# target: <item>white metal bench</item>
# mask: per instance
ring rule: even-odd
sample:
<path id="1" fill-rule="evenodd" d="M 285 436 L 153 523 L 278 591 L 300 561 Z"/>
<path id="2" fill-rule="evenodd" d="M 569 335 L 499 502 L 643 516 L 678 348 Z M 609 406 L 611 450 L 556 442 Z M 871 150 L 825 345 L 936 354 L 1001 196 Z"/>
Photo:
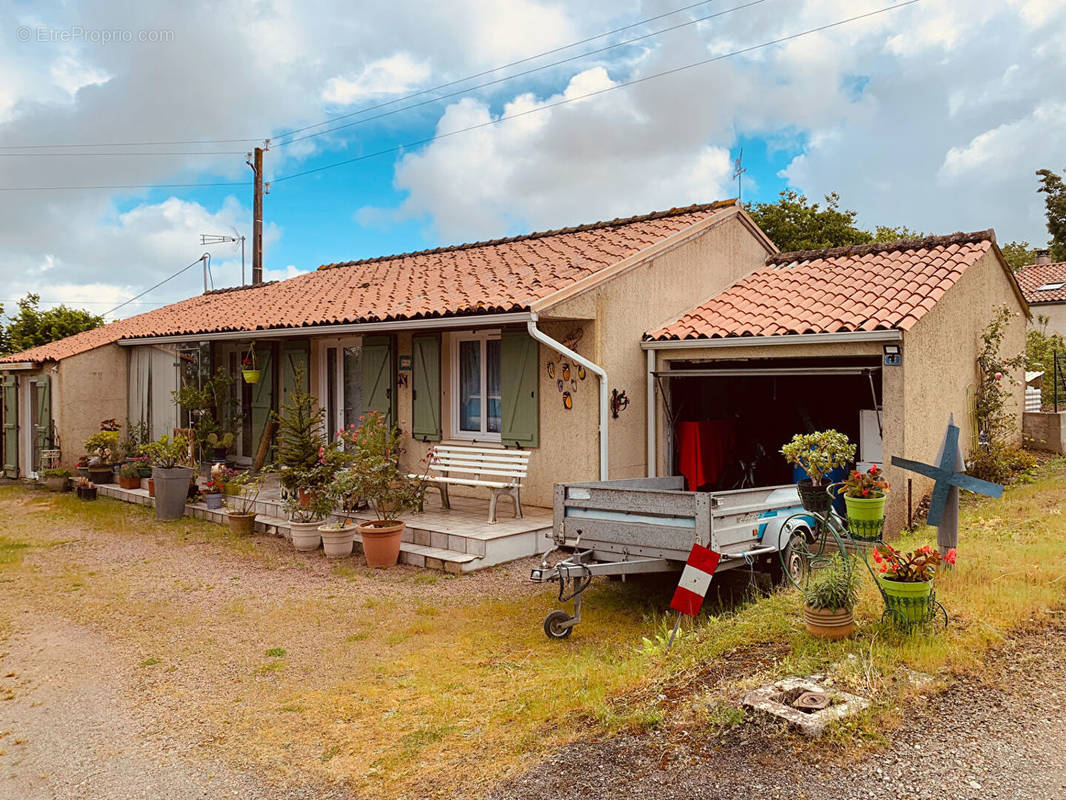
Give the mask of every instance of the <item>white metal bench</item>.
<path id="1" fill-rule="evenodd" d="M 450 485 L 488 488 L 491 492 L 488 521 L 495 524 L 497 499 L 501 494 L 510 497 L 514 504 L 516 518 L 523 518 L 520 499 L 521 484 L 528 473 L 529 451 L 444 445 L 437 445 L 430 454 L 429 471 L 425 477 L 427 483 L 440 491 L 443 508 L 451 508 L 448 490 Z M 422 475 L 410 474 L 410 478 L 422 478 Z"/>

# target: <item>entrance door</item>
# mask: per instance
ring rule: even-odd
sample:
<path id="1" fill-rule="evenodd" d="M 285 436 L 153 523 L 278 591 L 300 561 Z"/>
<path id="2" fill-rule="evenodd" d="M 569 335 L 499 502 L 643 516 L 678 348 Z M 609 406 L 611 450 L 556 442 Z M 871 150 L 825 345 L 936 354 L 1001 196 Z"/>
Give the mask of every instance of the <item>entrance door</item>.
<path id="1" fill-rule="evenodd" d="M 332 439 L 340 429 L 353 424 L 358 425 L 360 416 L 367 410 L 365 404 L 364 353 L 363 340 L 359 337 L 324 340 L 319 343 L 319 379 L 318 396 L 323 410 L 327 435 Z"/>

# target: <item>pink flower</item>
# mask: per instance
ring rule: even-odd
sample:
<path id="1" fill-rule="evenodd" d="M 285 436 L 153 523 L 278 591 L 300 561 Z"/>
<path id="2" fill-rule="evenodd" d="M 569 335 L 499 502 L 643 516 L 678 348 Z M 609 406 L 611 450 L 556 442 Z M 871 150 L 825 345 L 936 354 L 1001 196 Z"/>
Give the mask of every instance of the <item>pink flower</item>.
<path id="1" fill-rule="evenodd" d="M 944 558 L 945 562 L 950 565 L 955 565 L 957 557 L 957 552 L 956 548 L 949 549 Z"/>
<path id="2" fill-rule="evenodd" d="M 998 381 L 1002 380 L 1003 375 L 999 372 L 998 372 L 996 373 L 995 374 L 995 379 Z"/>

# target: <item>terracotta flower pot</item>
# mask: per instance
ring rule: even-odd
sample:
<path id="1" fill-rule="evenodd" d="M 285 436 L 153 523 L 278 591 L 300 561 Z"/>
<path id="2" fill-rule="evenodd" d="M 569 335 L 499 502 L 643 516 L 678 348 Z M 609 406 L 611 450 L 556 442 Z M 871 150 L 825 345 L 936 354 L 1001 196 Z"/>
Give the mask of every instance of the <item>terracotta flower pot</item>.
<path id="1" fill-rule="evenodd" d="M 150 498 L 155 496 L 155 486 L 154 479 L 148 477 L 147 482 L 147 486 Z"/>
<path id="2" fill-rule="evenodd" d="M 334 528 L 328 525 L 319 526 L 318 530 L 320 534 L 324 553 L 327 558 L 337 558 L 349 556 L 353 552 L 354 539 L 357 526 L 352 523 L 342 528 Z"/>
<path id="3" fill-rule="evenodd" d="M 290 536 L 295 550 L 302 552 L 312 552 L 318 549 L 322 541 L 319 522 L 289 522 Z"/>
<path id="4" fill-rule="evenodd" d="M 381 523 L 374 522 L 360 523 L 358 528 L 368 566 L 375 568 L 387 568 L 397 564 L 402 540 L 402 533 L 405 528 L 406 523 L 402 521 L 389 520 Z"/>
<path id="5" fill-rule="evenodd" d="M 822 638 L 839 639 L 851 636 L 855 630 L 853 611 L 846 609 L 816 609 L 804 603 L 803 610 L 803 617 L 807 630 L 814 636 Z"/>
<path id="6" fill-rule="evenodd" d="M 136 476 L 126 477 L 119 475 L 119 484 L 121 488 L 129 490 L 134 489 L 140 489 L 140 478 Z"/>
<path id="7" fill-rule="evenodd" d="M 231 532 L 237 535 L 250 535 L 254 533 L 254 522 L 257 515 L 254 513 L 246 513 L 229 512 L 227 515 L 228 524 Z"/>

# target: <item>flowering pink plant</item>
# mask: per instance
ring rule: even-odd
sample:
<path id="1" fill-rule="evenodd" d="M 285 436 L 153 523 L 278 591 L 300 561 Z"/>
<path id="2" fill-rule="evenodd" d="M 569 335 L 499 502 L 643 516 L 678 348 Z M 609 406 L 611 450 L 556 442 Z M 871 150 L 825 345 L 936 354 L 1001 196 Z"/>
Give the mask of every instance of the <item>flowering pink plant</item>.
<path id="1" fill-rule="evenodd" d="M 942 561 L 950 565 L 956 564 L 957 552 L 955 548 L 950 549 L 942 558 L 939 552 L 926 545 L 914 551 L 903 554 L 895 550 L 891 545 L 886 544 L 874 549 L 872 555 L 878 571 L 885 579 L 900 582 L 913 583 L 933 581 L 937 567 Z"/>

